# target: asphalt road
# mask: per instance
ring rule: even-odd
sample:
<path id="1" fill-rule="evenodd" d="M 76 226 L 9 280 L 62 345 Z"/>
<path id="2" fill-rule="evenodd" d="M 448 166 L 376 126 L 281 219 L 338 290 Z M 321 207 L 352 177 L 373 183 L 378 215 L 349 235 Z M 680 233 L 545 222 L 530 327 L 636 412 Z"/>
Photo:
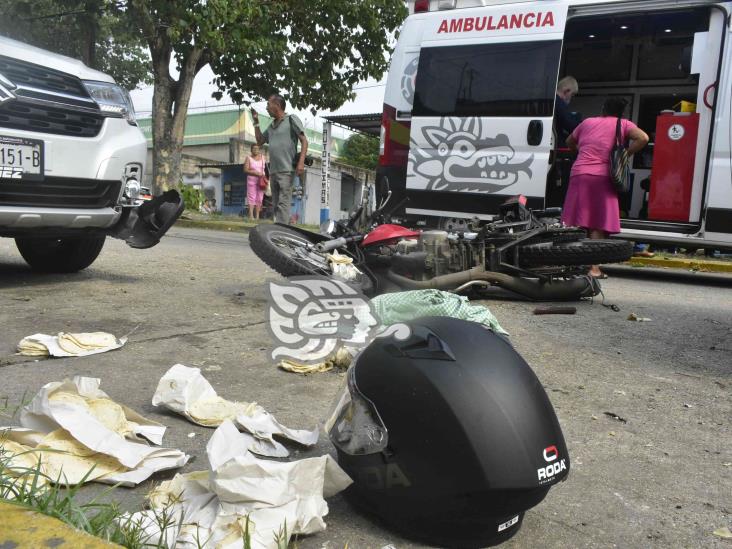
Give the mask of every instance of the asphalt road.
<path id="1" fill-rule="evenodd" d="M 573 463 L 569 480 L 552 489 L 545 501 L 527 513 L 522 529 L 505 547 L 573 548 L 578 547 L 730 547 L 729 542 L 713 536 L 713 530 L 732 524 L 732 278 L 654 279 L 640 270 L 620 270 L 603 283 L 607 301 L 619 305 L 620 313 L 585 301 L 573 316 L 533 316 L 534 304 L 517 301 L 485 301 L 511 335 L 512 341 L 544 384 L 562 425 Z M 103 389 L 116 400 L 169 426 L 164 445 L 180 448 L 196 457 L 183 471 L 206 469 L 205 446 L 211 431 L 152 407 L 151 398 L 160 376 L 175 362 L 200 367 L 222 397 L 260 403 L 284 424 L 294 428 L 309 428 L 324 420 L 343 379 L 335 371 L 306 377 L 278 370 L 266 356 L 270 341 L 264 326 L 264 281 L 276 277 L 249 250 L 246 235 L 176 228 L 155 249 L 134 251 L 120 241 L 109 241 L 94 266 L 75 275 L 32 275 L 9 240 L 0 239 L 0 396 L 15 404 L 34 394 L 43 384 L 75 375 L 101 377 Z M 20 338 L 38 332 L 103 330 L 121 335 L 140 325 L 122 350 L 79 359 L 34 360 L 13 355 Z M 299 548 L 380 548 L 390 543 L 399 549 L 417 546 L 353 511 L 341 497 L 331 499 L 327 531 L 299 540 Z M 151 484 L 132 489 L 115 489 L 113 496 L 129 509 L 140 505 Z M 330 453 L 330 443 L 323 437 L 313 450 L 292 452 L 294 458 Z M 653 320 L 640 323 L 626 320 L 630 312 Z M 622 417 L 627 424 L 607 416 L 606 412 Z"/>

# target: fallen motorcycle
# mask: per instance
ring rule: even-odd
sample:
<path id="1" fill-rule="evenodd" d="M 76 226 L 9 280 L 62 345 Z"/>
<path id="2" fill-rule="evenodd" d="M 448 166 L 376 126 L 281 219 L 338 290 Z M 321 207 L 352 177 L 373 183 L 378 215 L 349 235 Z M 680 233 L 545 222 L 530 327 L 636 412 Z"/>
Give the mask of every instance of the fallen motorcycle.
<path id="1" fill-rule="evenodd" d="M 349 219 L 330 222 L 328 228 L 320 234 L 300 228 L 276 223 L 259 225 L 250 232 L 250 246 L 259 258 L 283 276 L 320 275 L 344 279 L 368 295 L 395 291 L 431 288 L 483 296 L 489 295 L 495 286 L 535 301 L 576 300 L 600 293 L 599 281 L 587 275 L 589 265 L 626 261 L 632 256 L 632 243 L 621 240 L 590 240 L 582 229 L 562 227 L 558 219 L 562 209 L 528 210 L 524 196 L 513 197 L 501 206 L 499 216 L 492 221 L 481 224 L 477 220 L 462 231 L 416 230 L 390 223 L 386 211 L 388 197 L 371 215 L 366 215 L 364 204 Z"/>

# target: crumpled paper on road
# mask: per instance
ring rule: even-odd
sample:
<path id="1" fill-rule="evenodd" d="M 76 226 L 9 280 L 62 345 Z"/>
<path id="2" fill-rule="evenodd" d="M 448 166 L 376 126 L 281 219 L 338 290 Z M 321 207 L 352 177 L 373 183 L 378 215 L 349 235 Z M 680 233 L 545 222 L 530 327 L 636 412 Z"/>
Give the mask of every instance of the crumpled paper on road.
<path id="1" fill-rule="evenodd" d="M 311 431 L 290 429 L 282 425 L 269 413 L 257 403 L 238 402 L 226 400 L 219 396 L 197 367 L 191 368 L 181 364 L 176 364 L 168 370 L 160 380 L 152 400 L 153 406 L 162 406 L 182 415 L 194 423 L 208 427 L 217 427 L 227 420 L 233 421 L 237 426 L 253 435 L 249 450 L 257 454 L 272 457 L 287 457 L 290 453 L 281 443 L 273 439 L 273 436 L 283 437 L 306 446 L 312 446 L 317 442 L 319 434 L 317 427 Z"/>
<path id="2" fill-rule="evenodd" d="M 326 529 L 323 518 L 328 512 L 328 506 L 324 498 L 332 496 L 346 488 L 352 481 L 329 455 L 285 463 L 259 459 L 246 450 L 251 444 L 252 435 L 239 432 L 234 424 L 227 420 L 216 429 L 207 446 L 210 470 L 176 475 L 172 480 L 161 483 L 148 496 L 151 509 L 131 515 L 125 522 L 141 525 L 149 537 L 147 542 L 173 548 L 192 548 L 201 546 L 201 540 L 205 540 L 205 546 L 220 549 L 240 549 L 245 546 L 243 533 L 248 530 L 252 549 L 274 549 L 286 545 L 291 535 L 310 534 Z M 169 518 L 165 532 L 158 518 L 164 514 Z"/>
<path id="3" fill-rule="evenodd" d="M 69 333 L 61 332 L 55 336 L 39 333 L 23 338 L 19 343 L 17 349 L 19 354 L 25 356 L 37 356 L 70 357 L 86 356 L 105 352 L 122 347 L 128 341 L 125 337 L 118 339 L 112 334 L 104 332 L 76 333 Z"/>
<path id="4" fill-rule="evenodd" d="M 72 485 L 93 480 L 106 483 L 133 486 L 148 478 L 155 472 L 184 466 L 189 457 L 178 449 L 149 447 L 142 439 L 161 445 L 166 427 L 144 417 L 130 409 L 111 400 L 107 394 L 99 389 L 100 379 L 77 376 L 70 380 L 46 384 L 20 414 L 20 427 L 0 428 L 0 446 L 13 455 L 13 464 L 20 466 L 28 465 L 30 458 L 36 466 L 40 458 L 41 472 L 62 484 Z M 19 445 L 28 453 L 21 457 L 17 456 Z"/>
<path id="5" fill-rule="evenodd" d="M 353 348 L 344 346 L 336 350 L 334 354 L 322 362 L 311 364 L 301 363 L 294 359 L 284 359 L 279 362 L 278 366 L 282 369 L 290 372 L 302 374 L 320 373 L 329 371 L 335 368 L 345 370 L 350 365 L 357 350 Z"/>

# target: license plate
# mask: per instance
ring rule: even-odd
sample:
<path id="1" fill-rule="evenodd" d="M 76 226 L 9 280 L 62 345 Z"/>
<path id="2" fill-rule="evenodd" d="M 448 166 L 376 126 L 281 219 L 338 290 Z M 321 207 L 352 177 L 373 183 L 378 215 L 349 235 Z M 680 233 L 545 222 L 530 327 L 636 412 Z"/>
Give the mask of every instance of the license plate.
<path id="1" fill-rule="evenodd" d="M 7 136 L 0 136 L 0 179 L 42 179 L 44 172 L 44 141 L 38 140 Z"/>

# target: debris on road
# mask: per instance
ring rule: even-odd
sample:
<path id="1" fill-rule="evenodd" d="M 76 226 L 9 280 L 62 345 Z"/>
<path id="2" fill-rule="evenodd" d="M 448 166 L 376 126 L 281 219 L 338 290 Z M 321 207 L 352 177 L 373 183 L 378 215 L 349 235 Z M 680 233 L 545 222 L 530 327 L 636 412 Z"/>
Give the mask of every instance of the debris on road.
<path id="1" fill-rule="evenodd" d="M 622 423 L 627 423 L 627 419 L 623 418 L 616 414 L 612 412 L 604 412 L 604 415 Z"/>
<path id="2" fill-rule="evenodd" d="M 339 254 L 337 250 L 334 250 L 333 252 L 327 255 L 327 259 L 330 264 L 330 267 L 333 274 L 342 278 L 348 281 L 354 281 L 359 279 L 363 274 L 353 263 L 353 259 L 348 256 Z"/>
<path id="3" fill-rule="evenodd" d="M 92 481 L 129 486 L 133 486 L 147 479 L 155 472 L 178 468 L 186 464 L 190 457 L 178 449 L 150 447 L 144 440 L 160 446 L 166 427 L 142 416 L 110 399 L 108 395 L 99 389 L 100 379 L 76 376 L 71 380 L 46 384 L 20 414 L 20 427 L 0 427 L 2 434 L 0 445 L 11 453 L 10 468 L 20 472 L 18 476 L 23 476 L 40 463 L 40 473 L 60 484 L 71 485 Z"/>
<path id="4" fill-rule="evenodd" d="M 536 315 L 545 315 L 560 314 L 575 315 L 577 310 L 576 307 L 560 306 L 549 306 L 547 307 L 538 307 L 534 309 L 533 314 Z"/>
<path id="5" fill-rule="evenodd" d="M 62 357 L 71 357 L 86 356 L 105 352 L 117 349 L 123 346 L 128 341 L 126 337 L 118 339 L 112 334 L 104 332 L 76 333 L 69 333 L 61 332 L 55 336 L 39 333 L 23 338 L 17 346 L 18 353 L 23 356 Z"/>
<path id="6" fill-rule="evenodd" d="M 652 319 L 647 317 L 643 317 L 639 316 L 634 313 L 630 313 L 630 314 L 627 318 L 627 320 L 631 321 L 642 322 L 648 322 L 652 321 Z"/>
<path id="7" fill-rule="evenodd" d="M 732 539 L 732 531 L 727 527 L 717 528 L 713 533 L 714 535 L 723 539 Z"/>
<path id="8" fill-rule="evenodd" d="M 356 349 L 345 347 L 341 347 L 330 357 L 323 362 L 312 364 L 306 364 L 298 362 L 293 359 L 282 359 L 278 365 L 283 370 L 295 373 L 303 374 L 320 373 L 330 371 L 335 368 L 341 370 L 346 370 L 351 363 Z"/>
<path id="9" fill-rule="evenodd" d="M 375 315 L 383 325 L 388 326 L 398 323 L 407 322 L 419 317 L 436 316 L 451 317 L 483 324 L 497 333 L 509 335 L 500 325 L 497 319 L 486 306 L 471 304 L 467 297 L 444 291 L 433 289 L 425 289 L 383 294 L 375 297 L 371 301 Z"/>
<path id="10" fill-rule="evenodd" d="M 242 429 L 253 435 L 248 449 L 257 454 L 270 457 L 287 457 L 290 453 L 281 443 L 273 439 L 273 436 L 282 437 L 306 446 L 313 446 L 317 442 L 319 434 L 317 427 L 311 431 L 290 429 L 282 425 L 262 407 L 256 403 L 230 401 L 218 396 L 214 389 L 201 373 L 199 368 L 191 368 L 181 364 L 176 364 L 165 373 L 159 382 L 152 400 L 153 406 L 162 406 L 183 416 L 194 423 L 207 427 L 216 427 L 228 420 L 233 422 Z"/>
<path id="11" fill-rule="evenodd" d="M 257 458 L 248 451 L 254 439 L 251 435 L 239 432 L 231 421 L 226 420 L 214 432 L 206 448 L 210 470 L 176 475 L 173 479 L 160 484 L 148 496 L 151 509 L 133 514 L 130 523 L 140 523 L 149 537 L 147 543 L 155 544 L 161 542 L 170 546 L 200 546 L 200 540 L 206 540 L 206 545 L 223 549 L 249 547 L 256 549 L 274 549 L 287 546 L 291 536 L 316 533 L 327 528 L 323 518 L 328 512 L 328 505 L 324 498 L 333 496 L 350 485 L 352 481 L 329 455 L 289 462 L 269 461 Z M 164 525 L 156 518 L 162 513 L 172 519 Z M 245 531 L 250 537 L 249 543 L 245 538 Z"/>

